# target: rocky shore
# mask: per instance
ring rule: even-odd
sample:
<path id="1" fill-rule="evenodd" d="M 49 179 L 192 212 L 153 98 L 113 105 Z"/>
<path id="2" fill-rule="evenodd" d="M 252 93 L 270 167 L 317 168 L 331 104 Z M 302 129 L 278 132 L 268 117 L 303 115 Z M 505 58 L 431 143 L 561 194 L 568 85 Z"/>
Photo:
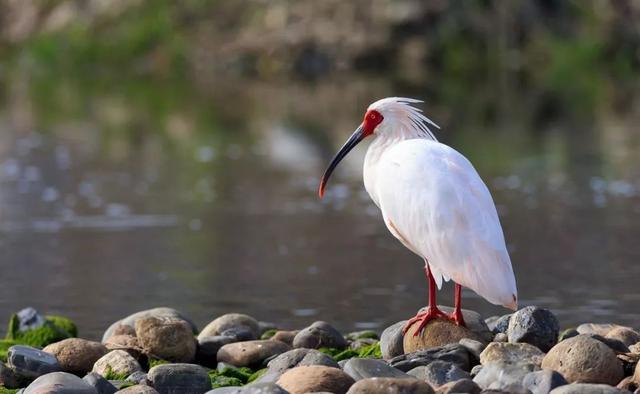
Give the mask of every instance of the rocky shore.
<path id="1" fill-rule="evenodd" d="M 63 317 L 42 315 L 32 308 L 23 309 L 10 318 L 6 338 L 0 341 L 0 393 L 148 394 L 159 393 L 262 393 L 266 394 L 323 392 L 336 393 L 592 393 L 640 393 L 640 369 L 637 365 L 640 354 L 640 334 L 632 328 L 611 324 L 585 324 L 561 331 L 558 319 L 548 310 L 530 305 L 510 315 L 483 318 L 474 311 L 463 311 L 468 328 L 458 327 L 447 321 L 434 320 L 417 336 L 411 331 L 402 336 L 403 320 L 381 332 L 361 331 L 344 334 L 326 322 L 318 321 L 298 330 L 285 330 L 243 314 L 232 313 L 217 317 L 200 330 L 189 318 L 172 308 L 157 308 L 136 313 L 113 323 L 105 332 L 101 342 L 81 339 L 73 322 Z"/>

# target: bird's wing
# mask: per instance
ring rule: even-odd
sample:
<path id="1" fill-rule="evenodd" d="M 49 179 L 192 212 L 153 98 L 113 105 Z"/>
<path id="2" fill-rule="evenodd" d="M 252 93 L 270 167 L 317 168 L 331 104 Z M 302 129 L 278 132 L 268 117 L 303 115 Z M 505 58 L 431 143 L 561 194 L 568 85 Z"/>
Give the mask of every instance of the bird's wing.
<path id="1" fill-rule="evenodd" d="M 391 232 L 413 251 L 426 259 L 440 287 L 443 279 L 450 279 L 475 291 L 492 303 L 513 307 L 517 299 L 516 284 L 499 219 L 490 192 L 469 161 L 454 149 L 434 141 L 420 139 L 401 142 L 385 152 L 378 163 L 376 188 L 380 206 L 386 223 Z"/>

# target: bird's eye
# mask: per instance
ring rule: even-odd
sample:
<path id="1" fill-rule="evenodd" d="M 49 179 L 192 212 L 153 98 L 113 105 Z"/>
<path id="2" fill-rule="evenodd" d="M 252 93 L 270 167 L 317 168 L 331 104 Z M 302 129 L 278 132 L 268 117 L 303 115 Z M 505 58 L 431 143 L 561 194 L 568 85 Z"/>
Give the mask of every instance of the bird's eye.
<path id="1" fill-rule="evenodd" d="M 376 116 L 375 113 L 371 113 L 370 115 L 370 119 L 375 120 Z"/>

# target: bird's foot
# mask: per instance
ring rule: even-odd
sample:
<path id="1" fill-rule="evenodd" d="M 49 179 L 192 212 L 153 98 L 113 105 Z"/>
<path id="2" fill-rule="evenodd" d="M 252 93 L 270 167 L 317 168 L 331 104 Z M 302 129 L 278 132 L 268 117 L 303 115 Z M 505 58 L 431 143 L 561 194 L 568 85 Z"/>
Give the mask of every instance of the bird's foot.
<path id="1" fill-rule="evenodd" d="M 449 316 L 436 307 L 434 306 L 432 307 L 428 307 L 425 311 L 417 313 L 415 317 L 411 318 L 405 325 L 403 329 L 403 335 L 416 323 L 420 323 L 418 329 L 414 332 L 414 336 L 418 336 L 419 334 L 430 321 L 437 318 L 454 319 Z"/>
<path id="2" fill-rule="evenodd" d="M 464 320 L 462 312 L 460 309 L 455 309 L 453 313 L 447 317 L 453 321 L 456 325 L 461 326 L 466 328 L 467 326 Z"/>

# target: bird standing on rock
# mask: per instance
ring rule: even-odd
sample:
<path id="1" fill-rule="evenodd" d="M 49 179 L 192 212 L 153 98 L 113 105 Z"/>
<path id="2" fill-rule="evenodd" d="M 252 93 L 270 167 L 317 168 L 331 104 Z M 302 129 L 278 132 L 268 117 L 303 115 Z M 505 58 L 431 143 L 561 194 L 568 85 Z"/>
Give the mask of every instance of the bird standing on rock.
<path id="1" fill-rule="evenodd" d="M 424 259 L 429 289 L 428 307 L 408 321 L 404 328 L 405 333 L 415 322 L 420 324 L 414 335 L 418 335 L 430 320 L 437 318 L 449 319 L 461 326 L 465 326 L 461 308 L 461 286 L 468 287 L 492 303 L 515 310 L 517 306 L 517 293 L 515 279 L 495 205 L 488 189 L 468 159 L 452 148 L 437 141 L 428 126 L 439 127 L 413 105 L 422 101 L 408 98 L 390 97 L 375 102 L 369 106 L 361 124 L 337 153 L 322 176 L 318 196 L 323 196 L 328 179 L 339 162 L 363 139 L 372 135 L 373 140 L 365 156 L 363 174 L 365 188 L 374 202 L 380 209 L 387 228 L 405 247 Z M 436 287 L 441 288 L 443 281 L 452 280 L 455 284 L 455 307 L 452 315 L 447 315 L 436 306 Z"/>

